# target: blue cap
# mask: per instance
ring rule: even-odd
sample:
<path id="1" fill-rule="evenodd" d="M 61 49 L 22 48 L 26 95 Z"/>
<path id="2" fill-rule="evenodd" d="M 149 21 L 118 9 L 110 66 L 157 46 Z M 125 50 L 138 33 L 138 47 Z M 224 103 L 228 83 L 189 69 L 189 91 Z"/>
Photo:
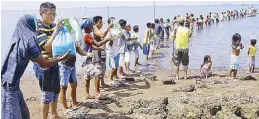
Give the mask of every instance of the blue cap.
<path id="1" fill-rule="evenodd" d="M 91 19 L 86 19 L 86 21 L 81 25 L 81 29 L 83 29 L 88 28 L 93 26 L 93 20 Z"/>

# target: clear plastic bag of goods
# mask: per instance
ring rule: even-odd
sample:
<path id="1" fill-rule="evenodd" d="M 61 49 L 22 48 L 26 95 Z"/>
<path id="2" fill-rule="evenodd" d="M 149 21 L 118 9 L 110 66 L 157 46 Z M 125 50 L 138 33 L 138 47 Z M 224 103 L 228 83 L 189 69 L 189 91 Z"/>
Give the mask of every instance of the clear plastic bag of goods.
<path id="1" fill-rule="evenodd" d="M 110 30 L 110 34 L 111 32 L 112 36 L 116 38 L 116 37 L 123 38 L 124 36 L 123 32 L 122 34 L 122 29 L 119 23 L 114 20 L 116 19 L 112 19 L 111 22 L 113 25 L 113 26 Z"/>
<path id="2" fill-rule="evenodd" d="M 74 40 L 77 45 L 78 46 L 82 49 L 86 48 L 85 47 L 85 42 L 84 42 L 82 29 L 81 29 L 79 21 L 75 17 L 71 17 L 73 18 L 64 19 L 64 25 L 68 28 L 70 33 Z"/>
<path id="3" fill-rule="evenodd" d="M 65 26 L 63 26 L 60 30 L 58 34 L 55 38 L 52 44 L 52 50 L 54 59 L 55 57 L 64 55 L 68 50 L 70 50 L 69 55 L 72 56 L 76 56 L 76 53 L 75 42 L 69 31 L 69 29 Z"/>

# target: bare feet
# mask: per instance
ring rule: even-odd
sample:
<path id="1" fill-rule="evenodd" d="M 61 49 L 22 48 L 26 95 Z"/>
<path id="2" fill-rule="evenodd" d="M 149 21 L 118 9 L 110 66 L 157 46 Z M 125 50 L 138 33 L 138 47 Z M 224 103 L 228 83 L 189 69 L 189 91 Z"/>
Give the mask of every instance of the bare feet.
<path id="1" fill-rule="evenodd" d="M 97 93 L 95 97 L 95 99 L 100 100 L 105 100 L 107 98 L 105 96 L 100 93 Z"/>
<path id="2" fill-rule="evenodd" d="M 176 79 L 179 79 L 179 75 L 176 75 Z"/>
<path id="3" fill-rule="evenodd" d="M 77 107 L 81 105 L 83 103 L 81 102 L 77 102 L 72 105 L 73 107 Z"/>
<path id="4" fill-rule="evenodd" d="M 111 87 L 109 85 L 105 84 L 104 84 L 99 87 L 101 88 L 106 88 Z"/>
<path id="5" fill-rule="evenodd" d="M 113 77 L 111 77 L 110 80 L 113 81 Z"/>
<path id="6" fill-rule="evenodd" d="M 88 94 L 86 94 L 85 99 L 94 99 L 95 97 L 96 96 L 92 96 Z"/>
<path id="7" fill-rule="evenodd" d="M 52 119 L 63 119 L 59 116 L 57 115 L 53 115 L 49 118 Z"/>
<path id="8" fill-rule="evenodd" d="M 124 78 L 128 76 L 125 74 L 119 74 L 119 77 L 117 78 Z"/>

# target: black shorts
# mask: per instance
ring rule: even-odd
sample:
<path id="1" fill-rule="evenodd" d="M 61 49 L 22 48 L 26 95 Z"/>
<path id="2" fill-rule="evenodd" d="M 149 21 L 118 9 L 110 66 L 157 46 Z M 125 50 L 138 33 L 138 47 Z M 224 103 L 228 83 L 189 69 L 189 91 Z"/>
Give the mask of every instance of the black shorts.
<path id="1" fill-rule="evenodd" d="M 54 94 L 59 94 L 60 90 L 60 80 L 59 69 L 58 64 L 55 65 L 49 68 L 43 69 L 37 64 L 34 66 L 34 70 L 39 81 L 39 84 L 41 91 L 52 92 L 54 92 Z"/>

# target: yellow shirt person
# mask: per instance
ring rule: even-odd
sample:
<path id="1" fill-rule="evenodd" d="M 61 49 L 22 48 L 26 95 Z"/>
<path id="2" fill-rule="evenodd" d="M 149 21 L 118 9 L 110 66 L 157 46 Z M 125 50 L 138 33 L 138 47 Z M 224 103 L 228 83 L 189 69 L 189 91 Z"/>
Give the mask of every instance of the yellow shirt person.
<path id="1" fill-rule="evenodd" d="M 145 33 L 144 37 L 143 44 L 150 44 L 150 41 L 152 37 L 152 33 L 153 34 L 151 29 L 148 29 Z"/>
<path id="2" fill-rule="evenodd" d="M 190 31 L 188 28 L 181 26 L 179 26 L 176 33 L 175 46 L 176 49 L 187 49 L 189 47 L 189 43 Z"/>
<path id="3" fill-rule="evenodd" d="M 255 56 L 256 55 L 257 47 L 255 46 L 250 46 L 249 49 L 249 56 Z"/>

